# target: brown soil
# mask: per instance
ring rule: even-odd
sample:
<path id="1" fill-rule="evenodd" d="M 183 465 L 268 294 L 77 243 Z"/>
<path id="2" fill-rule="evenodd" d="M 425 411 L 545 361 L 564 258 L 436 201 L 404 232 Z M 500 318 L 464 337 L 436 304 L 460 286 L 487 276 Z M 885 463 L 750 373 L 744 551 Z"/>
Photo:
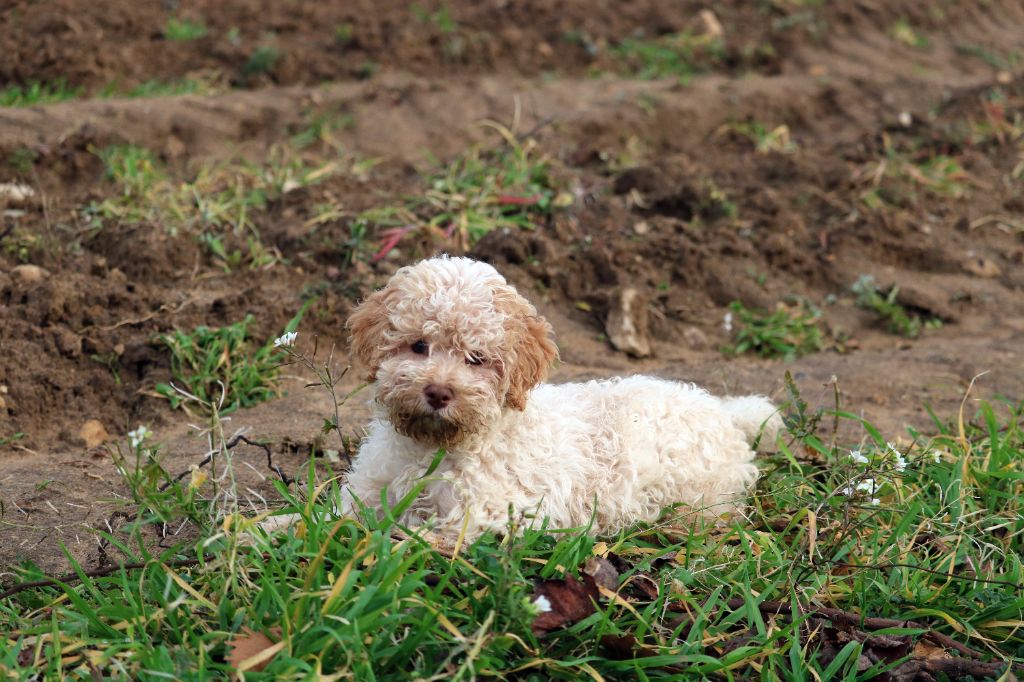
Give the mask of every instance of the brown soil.
<path id="1" fill-rule="evenodd" d="M 834 376 L 846 410 L 863 414 L 895 439 L 907 424 L 928 429 L 927 404 L 943 417 L 955 414 L 973 377 L 985 372 L 971 396 L 1024 397 L 1024 174 L 1021 6 L 1018 2 L 961 3 L 933 13 L 912 2 L 831 2 L 819 9 L 784 3 L 453 1 L 412 10 L 407 2 L 85 2 L 15 3 L 0 16 L 0 86 L 58 79 L 89 91 L 212 73 L 236 88 L 221 95 L 138 100 L 84 100 L 0 112 L 0 182 L 23 181 L 37 189 L 35 200 L 4 209 L 0 237 L 0 438 L 25 434 L 0 447 L 0 567 L 29 558 L 50 571 L 66 565 L 57 540 L 88 566 L 101 561 L 96 534 L 128 495 L 104 446 L 87 450 L 79 434 L 85 421 L 99 419 L 115 443 L 140 422 L 155 428 L 171 471 L 183 471 L 204 456 L 206 445 L 152 388 L 169 377 L 169 359 L 153 338 L 164 331 L 233 323 L 253 313 L 257 339 L 274 337 L 302 305 L 304 292 L 320 293 L 300 330 L 345 348 L 343 325 L 352 305 L 404 262 L 454 245 L 405 243 L 379 262 L 343 266 L 354 215 L 419 189 L 431 155 L 445 161 L 473 142 L 496 140 L 476 124 L 485 119 L 519 123 L 556 162 L 558 179 L 574 194 L 574 204 L 532 231 L 490 233 L 470 251 L 504 271 L 554 323 L 563 359 L 556 380 L 641 371 L 697 381 L 721 392 L 761 391 L 782 397 L 782 376 L 789 370 L 813 405 L 830 405 Z M 259 160 L 321 111 L 346 112 L 353 124 L 335 133 L 347 154 L 380 160 L 369 172 L 341 174 L 278 198 L 256 220 L 262 240 L 285 259 L 271 268 L 225 272 L 192 237 L 149 224 L 92 224 L 83 207 L 116 191 L 92 150 L 115 142 L 148 146 L 175 170 L 238 155 Z M 724 357 L 723 315 L 731 300 L 763 309 L 796 297 L 823 309 L 829 349 L 791 362 Z M 276 460 L 290 475 L 301 469 L 330 409 L 326 397 L 293 377 L 283 398 L 234 415 L 226 428 L 271 442 Z M 693 82 L 630 80 L 610 48 L 624 37 L 710 30 L 699 11 L 713 5 L 724 47 L 700 61 Z M 873 315 L 855 306 L 850 286 L 862 273 L 901 287 L 901 302 L 944 325 L 911 341 L 886 333 Z M 608 346 L 603 325 L 616 291 L 633 285 L 647 301 L 654 356 L 636 361 Z M 763 152 L 728 126 L 739 121 L 787 127 L 794 149 Z M 243 482 L 264 496 L 273 493 L 258 449 L 239 449 Z M 170 16 L 204 20 L 208 36 L 183 44 L 162 35 Z M 244 77 L 245 64 L 260 45 L 272 45 L 280 55 L 269 70 Z M 921 170 L 936 158 L 956 161 L 955 188 Z M 342 217 L 312 230 L 307 222 L 324 202 L 343 207 Z M 368 412 L 358 398 L 342 414 L 347 430 L 357 432 Z M 923 41 L 916 48 L 893 36 L 903 22 Z M 14 268 L 26 261 L 47 270 L 37 282 Z M 96 358 L 117 357 L 118 376 Z M 348 42 L 336 38 L 343 24 L 351 27 Z"/>

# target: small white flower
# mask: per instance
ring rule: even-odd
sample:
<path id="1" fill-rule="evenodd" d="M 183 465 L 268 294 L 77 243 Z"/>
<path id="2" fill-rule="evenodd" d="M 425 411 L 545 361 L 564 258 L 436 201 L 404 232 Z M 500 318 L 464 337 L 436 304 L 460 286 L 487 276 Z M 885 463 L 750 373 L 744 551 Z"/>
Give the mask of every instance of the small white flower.
<path id="1" fill-rule="evenodd" d="M 897 472 L 903 472 L 906 468 L 906 461 L 903 455 L 897 452 L 896 455 L 895 465 L 894 466 Z"/>
<path id="2" fill-rule="evenodd" d="M 867 464 L 869 460 L 859 449 L 855 449 L 850 451 L 849 457 L 856 463 L 861 464 Z"/>
<path id="3" fill-rule="evenodd" d="M 140 447 L 151 434 L 151 432 L 145 425 L 139 425 L 138 428 L 128 433 L 129 440 L 131 447 L 136 449 Z"/>
<path id="4" fill-rule="evenodd" d="M 880 499 L 878 498 L 872 498 L 871 500 L 871 504 L 876 506 L 880 504 Z"/>
<path id="5" fill-rule="evenodd" d="M 872 493 L 875 491 L 875 483 L 874 479 L 869 478 L 861 481 L 856 484 L 856 490 L 861 492 Z"/>
<path id="6" fill-rule="evenodd" d="M 726 312 L 723 319 L 723 328 L 726 333 L 731 333 L 733 328 L 733 316 L 732 312 Z"/>
<path id="7" fill-rule="evenodd" d="M 293 346 L 298 333 L 293 331 L 285 333 L 274 341 L 274 348 L 283 346 L 288 347 Z"/>
<path id="8" fill-rule="evenodd" d="M 541 613 L 546 613 L 552 611 L 552 606 L 550 601 L 547 597 L 543 595 L 539 595 L 532 603 L 537 609 Z"/>
<path id="9" fill-rule="evenodd" d="M 934 462 L 934 463 L 938 464 L 942 462 L 942 458 L 940 452 L 936 450 L 936 451 L 931 452 L 931 456 Z"/>

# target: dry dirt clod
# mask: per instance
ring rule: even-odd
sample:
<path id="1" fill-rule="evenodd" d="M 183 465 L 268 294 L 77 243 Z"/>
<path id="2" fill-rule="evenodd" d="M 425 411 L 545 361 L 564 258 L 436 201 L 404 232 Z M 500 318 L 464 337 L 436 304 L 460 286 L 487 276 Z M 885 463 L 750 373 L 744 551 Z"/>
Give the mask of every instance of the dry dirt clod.
<path id="1" fill-rule="evenodd" d="M 110 437 L 104 426 L 99 420 L 92 419 L 85 422 L 82 426 L 79 432 L 79 436 L 85 443 L 86 449 L 91 449 L 99 446 L 108 441 Z"/>
<path id="2" fill-rule="evenodd" d="M 65 329 L 61 329 L 55 333 L 55 342 L 60 352 L 65 356 L 71 358 L 77 358 L 81 356 L 83 344 L 83 338 L 69 330 Z"/>
<path id="3" fill-rule="evenodd" d="M 14 280 L 24 284 L 34 284 L 42 281 L 50 276 L 50 272 L 41 267 L 30 264 L 23 264 L 15 267 L 10 270 L 10 274 Z"/>
<path id="4" fill-rule="evenodd" d="M 607 335 L 615 348 L 638 358 L 649 357 L 651 352 L 646 298 L 634 287 L 623 287 L 614 293 L 611 299 L 611 307 L 605 325 Z"/>

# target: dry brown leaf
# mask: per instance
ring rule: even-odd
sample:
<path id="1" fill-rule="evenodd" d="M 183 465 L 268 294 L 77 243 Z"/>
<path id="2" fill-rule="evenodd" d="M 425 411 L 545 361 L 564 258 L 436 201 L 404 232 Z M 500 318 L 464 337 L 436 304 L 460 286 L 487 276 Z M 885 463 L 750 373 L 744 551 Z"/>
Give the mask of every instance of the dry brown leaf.
<path id="1" fill-rule="evenodd" d="M 260 671 L 266 668 L 278 651 L 284 647 L 284 640 L 275 643 L 266 634 L 243 627 L 241 631 L 235 634 L 228 643 L 229 651 L 227 659 L 232 668 L 239 672 Z"/>
<path id="2" fill-rule="evenodd" d="M 598 590 L 573 578 L 546 580 L 536 586 L 532 602 L 540 607 L 541 612 L 534 620 L 531 627 L 535 634 L 540 635 L 561 627 L 573 624 L 595 612 L 596 609 L 594 603 L 598 596 Z"/>
<path id="3" fill-rule="evenodd" d="M 916 643 L 913 649 L 912 654 L 913 658 L 931 659 L 951 658 L 950 654 L 942 647 L 922 639 Z"/>

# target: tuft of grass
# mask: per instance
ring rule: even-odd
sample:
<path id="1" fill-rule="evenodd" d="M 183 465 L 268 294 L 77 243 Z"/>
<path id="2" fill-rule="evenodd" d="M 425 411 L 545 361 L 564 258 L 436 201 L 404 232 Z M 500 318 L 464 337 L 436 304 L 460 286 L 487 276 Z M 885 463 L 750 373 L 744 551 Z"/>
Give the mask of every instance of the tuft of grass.
<path id="1" fill-rule="evenodd" d="M 887 293 L 883 293 L 876 284 L 873 277 L 869 275 L 862 275 L 850 288 L 857 296 L 857 305 L 873 312 L 884 322 L 888 331 L 907 338 L 917 338 L 925 326 L 933 327 L 938 326 L 942 323 L 936 319 L 923 320 L 917 315 L 909 312 L 897 301 L 899 286 L 893 286 Z"/>
<path id="2" fill-rule="evenodd" d="M 276 395 L 275 381 L 282 356 L 271 341 L 254 348 L 249 328 L 255 318 L 248 314 L 241 322 L 219 328 L 199 327 L 189 333 L 178 330 L 157 338 L 170 352 L 171 375 L 181 389 L 205 403 L 217 403 L 221 414 L 226 414 L 240 407 L 246 407 L 268 400 Z M 185 395 L 170 384 L 158 384 L 155 391 L 170 401 L 172 408 L 177 408 L 185 403 Z"/>
<path id="3" fill-rule="evenodd" d="M 20 85 L 13 85 L 0 90 L 0 107 L 20 107 L 54 103 L 65 101 L 79 97 L 83 89 L 69 86 L 65 80 L 59 79 L 49 83 L 36 82 Z"/>
<path id="4" fill-rule="evenodd" d="M 347 47 L 355 40 L 355 26 L 351 23 L 344 23 L 335 27 L 334 34 L 334 40 L 336 44 L 342 47 Z"/>
<path id="5" fill-rule="evenodd" d="M 427 178 L 427 188 L 422 195 L 410 197 L 401 205 L 381 207 L 361 214 L 357 220 L 377 228 L 384 243 L 375 258 L 380 258 L 407 237 L 416 236 L 452 244 L 459 249 L 468 248 L 489 232 L 498 229 L 533 229 L 555 211 L 573 203 L 572 195 L 559 190 L 552 176 L 551 160 L 537 151 L 537 144 L 531 139 L 521 141 L 503 126 L 489 123 L 504 139 L 498 148 L 473 147 Z"/>
<path id="6" fill-rule="evenodd" d="M 306 117 L 308 121 L 305 126 L 291 137 L 291 145 L 296 151 L 318 143 L 321 143 L 336 147 L 337 143 L 334 139 L 334 133 L 353 127 L 354 119 L 351 114 L 343 111 L 328 110 L 321 112 L 307 112 Z"/>
<path id="7" fill-rule="evenodd" d="M 805 304 L 790 306 L 780 303 L 773 312 L 762 312 L 748 309 L 740 301 L 734 301 L 729 306 L 731 313 L 727 313 L 727 329 L 733 326 L 732 313 L 737 318 L 733 344 L 724 349 L 731 354 L 754 353 L 762 357 L 777 357 L 788 359 L 819 351 L 823 348 L 822 333 L 819 325 L 820 313 Z"/>
<path id="8" fill-rule="evenodd" d="M 338 517 L 334 505 L 341 492 L 334 472 L 310 466 L 300 489 L 276 484 L 287 510 L 301 518 L 287 530 L 269 536 L 255 526 L 265 515 L 245 516 L 212 487 L 231 479 L 196 469 L 180 481 L 162 466 L 159 446 L 144 441 L 118 460 L 139 512 L 123 533 L 100 532 L 137 566 L 94 577 L 72 560 L 72 578 L 0 599 L 0 674 L 13 681 L 44 678 L 205 679 L 436 679 L 469 680 L 687 679 L 691 678 L 867 680 L 911 662 L 947 657 L 933 632 L 1003 663 L 992 676 L 1024 656 L 1024 427 L 1024 404 L 981 404 L 978 413 L 935 423 L 932 438 L 911 430 L 907 440 L 892 444 L 871 424 L 845 411 L 811 409 L 789 382 L 795 398 L 787 436 L 779 441 L 779 452 L 761 459 L 762 476 L 745 517 L 707 525 L 676 511 L 608 537 L 594 538 L 583 529 L 552 529 L 538 519 L 512 517 L 506 537 L 488 535 L 451 556 L 437 551 L 425 538 L 393 523 L 419 490 L 396 502 L 391 514 Z M 532 627 L 543 605 L 536 598 L 538 585 L 570 585 L 587 576 L 588 561 L 601 557 L 615 568 L 617 583 L 580 607 L 577 618 L 542 635 Z M 198 538 L 169 548 L 146 546 L 140 530 L 153 522 L 194 524 Z M 861 616 L 905 623 L 863 636 Z M 821 616 L 823 606 L 853 614 L 852 624 Z M 20 567 L 19 581 L 42 577 L 33 567 Z M 764 607 L 772 602 L 796 615 L 776 615 Z M 853 431 L 842 446 L 837 434 Z"/>
<path id="9" fill-rule="evenodd" d="M 122 199 L 130 201 L 137 200 L 144 200 L 157 185 L 167 180 L 167 175 L 159 161 L 150 150 L 133 145 L 115 145 L 102 148 L 95 148 L 91 150 L 103 163 L 107 179 L 111 180 L 121 187 Z"/>
<path id="10" fill-rule="evenodd" d="M 755 151 L 761 154 L 778 153 L 791 153 L 797 150 L 797 146 L 792 140 L 788 126 L 784 124 L 772 127 L 760 122 L 755 121 L 751 122 L 740 122 L 729 124 L 726 128 L 749 140 L 754 144 Z"/>
<path id="11" fill-rule="evenodd" d="M 674 78 L 685 85 L 700 69 L 702 64 L 721 60 L 724 55 L 724 44 L 720 37 L 708 35 L 695 35 L 683 32 L 652 39 L 630 37 L 623 39 L 618 45 L 611 49 L 611 55 L 627 73 L 634 77 L 645 80 L 665 78 Z"/>
<path id="12" fill-rule="evenodd" d="M 887 142 L 885 158 L 863 169 L 861 176 L 870 181 L 869 187 L 861 194 L 861 200 L 869 209 L 879 210 L 889 206 L 897 206 L 917 200 L 919 191 L 923 190 L 931 196 L 950 199 L 962 199 L 968 197 L 975 182 L 956 158 L 946 155 L 929 155 L 921 159 L 912 152 L 895 150 Z"/>
<path id="13" fill-rule="evenodd" d="M 244 78 L 249 79 L 259 75 L 269 73 L 273 69 L 281 55 L 280 50 L 274 46 L 268 45 L 263 45 L 256 48 L 252 53 L 242 69 L 242 74 Z"/>
<path id="14" fill-rule="evenodd" d="M 176 96 L 191 94 L 200 95 L 208 95 L 216 93 L 221 89 L 216 86 L 214 78 L 186 78 L 177 80 L 167 81 L 150 80 L 133 87 L 124 92 L 117 95 L 129 98 L 142 98 Z"/>
<path id="15" fill-rule="evenodd" d="M 955 46 L 955 51 L 960 55 L 972 57 L 982 60 L 991 67 L 1004 71 L 1013 71 L 1024 63 L 1024 53 L 1014 51 L 1001 54 L 993 51 L 981 45 L 973 44 L 960 44 Z"/>
<path id="16" fill-rule="evenodd" d="M 261 165 L 236 158 L 201 167 L 194 175 L 184 180 L 175 179 L 151 151 L 135 146 L 116 146 L 91 150 L 102 160 L 108 178 L 119 186 L 121 195 L 91 204 L 83 210 L 95 229 L 101 229 L 106 221 L 149 223 L 160 226 L 172 234 L 184 233 L 194 235 L 215 259 L 227 268 L 234 269 L 244 264 L 252 268 L 264 267 L 281 259 L 276 251 L 263 245 L 255 220 L 271 203 L 290 191 L 312 185 L 342 170 L 342 160 L 337 158 L 318 166 L 310 166 L 291 148 L 282 146 L 271 149 Z"/>
<path id="17" fill-rule="evenodd" d="M 208 29 L 202 20 L 194 21 L 184 18 L 170 17 L 164 31 L 164 35 L 167 40 L 178 42 L 185 42 L 197 40 L 208 35 Z"/>
<path id="18" fill-rule="evenodd" d="M 918 49 L 927 49 L 930 45 L 929 39 L 919 32 L 905 19 L 898 19 L 890 26 L 889 33 L 892 38 L 905 45 Z"/>

